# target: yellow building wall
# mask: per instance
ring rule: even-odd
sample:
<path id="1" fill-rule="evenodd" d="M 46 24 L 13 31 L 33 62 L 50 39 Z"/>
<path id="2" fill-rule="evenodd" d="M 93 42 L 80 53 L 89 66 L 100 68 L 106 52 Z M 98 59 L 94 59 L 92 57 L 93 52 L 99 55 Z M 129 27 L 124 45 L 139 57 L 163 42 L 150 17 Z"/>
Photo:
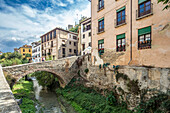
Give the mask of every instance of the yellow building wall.
<path id="1" fill-rule="evenodd" d="M 20 55 L 21 53 L 23 57 L 24 58 L 26 54 L 30 54 L 31 56 L 31 57 L 26 58 L 28 59 L 32 59 L 31 58 L 32 56 L 32 48 L 25 48 L 20 48 L 19 51 Z M 25 49 L 25 53 L 24 50 L 24 49 Z M 29 50 L 30 50 L 30 51 L 29 52 Z"/>

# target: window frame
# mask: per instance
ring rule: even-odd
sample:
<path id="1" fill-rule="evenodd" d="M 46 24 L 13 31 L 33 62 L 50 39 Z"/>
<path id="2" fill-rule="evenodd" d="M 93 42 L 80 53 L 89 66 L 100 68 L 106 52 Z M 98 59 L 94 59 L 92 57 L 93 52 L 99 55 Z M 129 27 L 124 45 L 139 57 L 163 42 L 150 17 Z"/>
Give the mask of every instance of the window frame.
<path id="1" fill-rule="evenodd" d="M 101 18 L 101 21 L 99 18 L 98 23 L 98 33 L 104 32 L 104 18 L 105 17 Z"/>
<path id="2" fill-rule="evenodd" d="M 103 43 L 100 43 L 100 45 L 98 41 L 98 52 L 98 53 L 103 54 L 104 53 L 104 39 L 102 39 L 103 41 Z M 97 40 L 99 41 L 101 40 Z M 100 53 L 100 51 L 101 51 L 101 52 Z"/>
<path id="3" fill-rule="evenodd" d="M 116 18 L 116 24 L 117 26 L 126 23 L 126 8 L 118 12 L 116 12 L 117 14 L 116 15 L 117 18 Z M 121 19 L 120 23 L 118 20 Z M 118 16 L 120 14 L 121 15 L 120 17 Z M 124 11 L 124 15 L 123 15 L 123 11 Z M 123 20 L 124 17 L 124 20 Z M 121 13 L 121 14 L 120 13 Z"/>
<path id="4" fill-rule="evenodd" d="M 138 17 L 141 17 L 151 13 L 152 12 L 151 9 L 152 11 L 151 4 L 152 6 L 151 0 L 148 0 L 142 3 L 138 4 Z M 146 11 L 147 6 L 148 7 L 150 7 L 150 10 L 148 11 Z M 143 4 L 144 4 L 144 7 L 142 8 L 139 7 Z M 144 10 L 143 13 L 143 15 L 140 11 L 143 9 Z M 150 2 L 150 5 L 146 5 L 147 2 Z"/>
<path id="5" fill-rule="evenodd" d="M 99 11 L 103 9 L 104 9 L 104 0 L 98 0 L 98 11 Z M 101 7 L 100 5 L 101 2 Z"/>

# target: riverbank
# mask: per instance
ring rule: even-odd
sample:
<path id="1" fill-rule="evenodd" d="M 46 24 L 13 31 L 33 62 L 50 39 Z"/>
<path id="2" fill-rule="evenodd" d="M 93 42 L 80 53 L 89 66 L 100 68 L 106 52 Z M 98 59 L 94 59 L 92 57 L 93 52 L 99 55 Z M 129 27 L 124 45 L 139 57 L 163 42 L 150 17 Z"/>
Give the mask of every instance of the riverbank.
<path id="1" fill-rule="evenodd" d="M 20 108 L 23 113 L 35 113 L 36 111 L 35 104 L 36 106 L 36 100 L 34 94 L 33 84 L 32 81 L 26 81 L 23 79 L 22 79 L 14 85 L 12 91 L 16 99 L 21 99 L 22 97 L 22 104 L 20 104 Z"/>
<path id="2" fill-rule="evenodd" d="M 124 104 L 119 104 L 113 94 L 108 94 L 108 96 L 104 96 L 100 94 L 94 90 L 89 88 L 87 88 L 82 85 L 78 83 L 76 83 L 76 79 L 73 79 L 72 82 L 63 89 L 62 88 L 58 88 L 56 91 L 57 94 L 62 96 L 66 99 L 69 104 L 71 104 L 74 109 L 79 113 L 131 113 L 131 111 L 126 109 L 126 105 Z"/>

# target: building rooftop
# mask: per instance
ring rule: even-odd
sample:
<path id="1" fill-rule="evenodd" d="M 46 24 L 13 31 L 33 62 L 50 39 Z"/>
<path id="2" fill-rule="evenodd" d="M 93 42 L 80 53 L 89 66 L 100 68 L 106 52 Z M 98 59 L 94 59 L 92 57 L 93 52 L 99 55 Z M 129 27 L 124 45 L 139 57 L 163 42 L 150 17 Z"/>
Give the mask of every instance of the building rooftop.
<path id="1" fill-rule="evenodd" d="M 60 30 L 70 33 L 77 35 L 79 34 L 74 32 L 73 32 L 66 30 L 65 30 L 61 28 L 55 27 L 57 28 L 55 28 L 52 30 L 51 30 L 43 35 L 39 37 L 42 37 L 55 30 Z"/>

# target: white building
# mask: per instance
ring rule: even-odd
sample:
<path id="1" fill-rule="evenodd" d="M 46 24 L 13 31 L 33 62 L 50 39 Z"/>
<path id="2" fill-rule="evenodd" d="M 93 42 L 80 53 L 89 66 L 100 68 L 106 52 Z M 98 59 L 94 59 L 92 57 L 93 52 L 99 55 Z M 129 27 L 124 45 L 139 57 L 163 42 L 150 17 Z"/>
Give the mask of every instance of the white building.
<path id="1" fill-rule="evenodd" d="M 35 62 L 41 62 L 41 43 L 39 42 L 33 42 L 32 45 L 32 61 Z"/>
<path id="2" fill-rule="evenodd" d="M 80 40 L 81 46 L 80 51 L 81 49 L 81 55 L 88 54 L 86 53 L 91 53 L 91 18 L 88 18 L 86 19 L 80 23 L 81 25 Z"/>

